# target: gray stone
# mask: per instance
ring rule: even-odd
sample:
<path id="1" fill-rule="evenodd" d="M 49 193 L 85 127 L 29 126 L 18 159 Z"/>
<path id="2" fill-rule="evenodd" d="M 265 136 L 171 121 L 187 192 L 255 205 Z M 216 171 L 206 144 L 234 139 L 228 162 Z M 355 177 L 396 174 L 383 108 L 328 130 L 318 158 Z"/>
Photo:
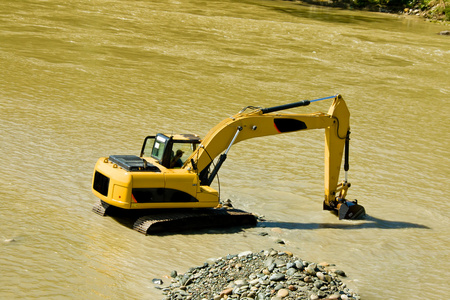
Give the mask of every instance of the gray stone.
<path id="1" fill-rule="evenodd" d="M 240 279 L 235 281 L 234 280 L 234 284 L 238 287 L 239 287 L 243 286 L 248 285 L 248 282 L 245 280 Z"/>
<path id="2" fill-rule="evenodd" d="M 322 298 L 326 296 L 326 293 L 323 291 L 318 291 L 317 296 L 318 294 L 319 298 Z"/>
<path id="3" fill-rule="evenodd" d="M 286 275 L 288 276 L 292 276 L 298 271 L 294 268 L 290 268 L 286 271 Z"/>
<path id="4" fill-rule="evenodd" d="M 189 293 L 185 291 L 181 290 L 178 292 L 179 295 L 184 296 L 189 296 Z"/>
<path id="5" fill-rule="evenodd" d="M 301 287 L 305 286 L 306 284 L 307 283 L 303 281 L 299 281 L 297 284 Z"/>
<path id="6" fill-rule="evenodd" d="M 275 263 L 276 267 L 279 268 L 286 266 L 286 262 L 281 259 L 277 259 L 274 263 Z"/>
<path id="7" fill-rule="evenodd" d="M 269 285 L 270 283 L 270 281 L 266 279 L 267 280 L 262 280 L 259 282 L 263 285 Z"/>
<path id="8" fill-rule="evenodd" d="M 276 265 L 277 264 L 273 263 L 268 267 L 268 271 L 271 272 L 273 272 L 274 268 L 275 270 Z"/>
<path id="9" fill-rule="evenodd" d="M 268 257 L 264 262 L 264 266 L 267 267 L 271 266 L 274 262 L 274 261 L 273 257 Z"/>
<path id="10" fill-rule="evenodd" d="M 248 256 L 252 254 L 252 251 L 244 251 L 246 252 L 242 252 L 238 254 L 238 257 L 244 257 Z"/>
<path id="11" fill-rule="evenodd" d="M 310 275 L 314 276 L 316 275 L 315 268 L 314 264 L 311 264 L 307 266 L 306 269 L 305 268 L 307 274 Z"/>
<path id="12" fill-rule="evenodd" d="M 325 284 L 322 280 L 318 279 L 320 280 L 318 280 L 314 282 L 314 286 L 319 289 Z"/>
<path id="13" fill-rule="evenodd" d="M 335 270 L 335 273 L 340 276 L 345 277 L 346 277 L 346 275 L 344 271 L 340 270 Z"/>
<path id="14" fill-rule="evenodd" d="M 185 274 L 184 277 L 183 275 L 180 281 L 181 286 L 182 285 L 186 285 L 185 286 L 189 284 L 191 281 L 191 274 L 187 273 L 189 274 Z"/>
<path id="15" fill-rule="evenodd" d="M 272 281 L 280 281 L 285 279 L 285 275 L 280 273 L 276 273 L 272 275 L 271 275 L 269 279 Z"/>
<path id="16" fill-rule="evenodd" d="M 250 287 L 248 285 L 244 285 L 244 286 L 239 287 L 239 291 L 242 292 L 243 292 L 247 291 Z"/>
<path id="17" fill-rule="evenodd" d="M 294 262 L 297 269 L 302 270 L 304 267 L 303 262 L 301 260 L 297 260 Z"/>
<path id="18" fill-rule="evenodd" d="M 276 291 L 280 290 L 280 289 L 284 288 L 284 285 L 282 284 L 277 284 L 273 289 Z"/>

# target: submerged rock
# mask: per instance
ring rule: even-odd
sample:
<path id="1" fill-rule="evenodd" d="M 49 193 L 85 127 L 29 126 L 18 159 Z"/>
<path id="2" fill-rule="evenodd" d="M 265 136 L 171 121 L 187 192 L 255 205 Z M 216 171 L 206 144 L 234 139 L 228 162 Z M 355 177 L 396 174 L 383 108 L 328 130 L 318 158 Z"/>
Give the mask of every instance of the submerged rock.
<path id="1" fill-rule="evenodd" d="M 163 281 L 160 279 L 158 279 L 156 278 L 152 280 L 152 283 L 155 284 L 159 285 L 163 284 Z"/>

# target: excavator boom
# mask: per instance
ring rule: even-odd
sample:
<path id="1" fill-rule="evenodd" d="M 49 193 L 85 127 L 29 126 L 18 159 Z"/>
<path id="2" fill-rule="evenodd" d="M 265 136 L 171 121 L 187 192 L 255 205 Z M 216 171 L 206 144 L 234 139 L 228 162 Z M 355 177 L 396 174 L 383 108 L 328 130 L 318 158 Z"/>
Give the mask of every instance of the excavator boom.
<path id="1" fill-rule="evenodd" d="M 249 113 L 242 111 L 231 117 L 224 120 L 217 125 L 205 136 L 200 146 L 190 157 L 186 162 L 183 168 L 190 170 L 196 169 L 200 173 L 212 163 L 212 159 L 218 156 L 223 152 L 227 153 L 231 145 L 248 139 L 266 136 L 313 129 L 325 129 L 325 158 L 324 163 L 325 181 L 325 195 L 324 208 L 335 209 L 338 204 L 336 197 L 339 188 L 346 192 L 350 184 L 338 185 L 340 171 L 344 149 L 350 130 L 350 114 L 345 102 L 341 96 L 337 96 L 322 98 L 317 100 L 334 99 L 328 113 L 319 112 L 308 114 L 293 114 L 279 113 L 279 111 L 301 106 L 308 106 L 312 101 L 304 100 L 299 102 L 268 108 L 255 108 Z M 223 155 L 215 169 L 203 182 L 210 185 L 224 159 Z"/>

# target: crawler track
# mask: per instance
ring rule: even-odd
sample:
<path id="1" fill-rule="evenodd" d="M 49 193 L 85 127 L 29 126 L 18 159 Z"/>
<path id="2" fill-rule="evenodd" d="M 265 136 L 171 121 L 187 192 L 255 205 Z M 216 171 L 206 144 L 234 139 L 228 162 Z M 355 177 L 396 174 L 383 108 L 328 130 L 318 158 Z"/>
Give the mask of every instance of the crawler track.
<path id="1" fill-rule="evenodd" d="M 110 206 L 110 205 L 100 200 L 93 206 L 92 210 L 97 214 L 102 216 L 106 216 L 107 215 L 107 211 Z"/>
<path id="2" fill-rule="evenodd" d="M 158 233 L 175 232 L 179 232 L 189 230 L 205 229 L 214 228 L 255 226 L 257 223 L 257 219 L 255 215 L 238 209 L 217 209 L 211 208 L 207 209 L 165 210 L 125 210 L 114 207 L 102 201 L 100 201 L 94 205 L 93 210 L 96 214 L 103 216 L 109 215 L 114 218 L 127 218 L 133 229 L 145 235 Z"/>
<path id="3" fill-rule="evenodd" d="M 171 213 L 148 215 L 140 217 L 133 225 L 133 229 L 141 233 L 146 234 L 158 233 L 170 231 L 223 227 L 244 226 L 255 226 L 257 222 L 256 217 L 252 214 L 241 210 L 233 209 L 229 210 L 223 209 L 206 209 L 202 210 Z"/>

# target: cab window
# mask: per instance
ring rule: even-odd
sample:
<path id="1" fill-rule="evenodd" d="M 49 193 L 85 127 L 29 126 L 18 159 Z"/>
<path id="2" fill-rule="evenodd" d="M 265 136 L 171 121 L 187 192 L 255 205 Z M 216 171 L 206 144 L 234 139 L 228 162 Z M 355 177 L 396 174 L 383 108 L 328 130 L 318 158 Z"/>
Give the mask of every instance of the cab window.
<path id="1" fill-rule="evenodd" d="M 171 162 L 170 167 L 173 168 L 178 168 L 182 167 L 185 162 L 197 147 L 198 143 L 186 142 L 180 142 L 174 141 L 172 148 Z"/>
<path id="2" fill-rule="evenodd" d="M 152 157 L 160 161 L 162 161 L 164 153 L 165 147 L 166 149 L 167 141 L 168 139 L 158 135 L 155 140 L 152 151 Z"/>

